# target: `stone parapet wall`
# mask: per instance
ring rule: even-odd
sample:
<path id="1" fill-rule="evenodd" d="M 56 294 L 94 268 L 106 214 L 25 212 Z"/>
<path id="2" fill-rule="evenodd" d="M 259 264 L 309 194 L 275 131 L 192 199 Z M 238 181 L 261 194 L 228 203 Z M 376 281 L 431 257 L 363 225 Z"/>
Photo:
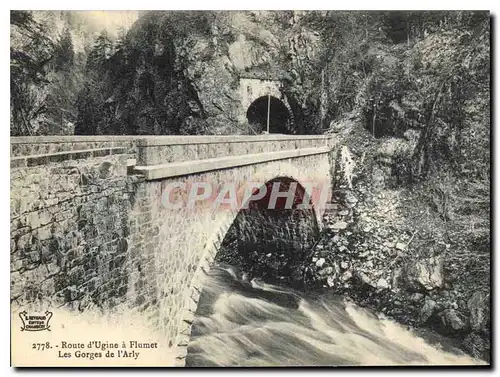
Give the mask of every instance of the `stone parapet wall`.
<path id="1" fill-rule="evenodd" d="M 137 165 L 152 165 L 220 157 L 262 153 L 271 151 L 288 150 L 316 147 L 333 146 L 335 141 L 332 137 L 320 135 L 273 135 L 245 136 L 213 136 L 209 135 L 205 136 L 60 136 L 12 137 L 10 153 L 12 159 L 29 156 L 57 155 L 66 152 L 86 151 L 112 149 L 120 148 L 128 153 L 129 158 L 137 158 Z"/>
<path id="2" fill-rule="evenodd" d="M 224 156 L 237 156 L 262 153 L 273 151 L 301 149 L 314 147 L 333 146 L 334 140 L 330 137 L 316 135 L 312 136 L 272 135 L 262 135 L 260 136 L 188 136 L 184 137 L 174 136 L 151 137 L 139 139 L 137 143 L 138 148 L 137 165 L 143 166 L 214 158 Z"/>
<path id="3" fill-rule="evenodd" d="M 139 136 L 43 136 L 27 137 L 12 137 L 10 140 L 10 153 L 11 157 L 50 154 L 61 152 L 84 150 L 90 150 L 108 148 L 125 148 L 131 154 L 135 154 L 136 148 L 136 142 Z"/>
<path id="4" fill-rule="evenodd" d="M 117 147 L 110 147 L 108 148 L 102 148 L 86 150 L 76 150 L 56 152 L 43 154 L 29 155 L 11 157 L 11 168 L 30 167 L 44 165 L 61 162 L 69 160 L 77 160 L 102 157 L 110 155 L 127 154 L 127 148 Z"/>
<path id="5" fill-rule="evenodd" d="M 81 310 L 91 306 L 113 306 L 120 301 L 127 291 L 126 257 L 129 231 L 128 214 L 134 190 L 134 177 L 127 177 L 127 153 L 119 153 L 117 147 L 116 154 L 87 153 L 79 158 L 62 158 L 63 153 L 54 160 L 47 159 L 50 155 L 34 158 L 38 163 L 32 166 L 20 166 L 11 168 L 11 302 L 21 306 L 43 304 L 58 307 L 62 305 Z M 19 160 L 30 161 L 23 157 Z"/>

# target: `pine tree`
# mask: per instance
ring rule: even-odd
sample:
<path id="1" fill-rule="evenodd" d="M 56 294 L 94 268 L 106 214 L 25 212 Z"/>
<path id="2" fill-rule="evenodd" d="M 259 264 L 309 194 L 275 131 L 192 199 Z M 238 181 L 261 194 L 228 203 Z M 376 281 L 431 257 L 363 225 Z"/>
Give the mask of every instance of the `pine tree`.
<path id="1" fill-rule="evenodd" d="M 69 29 L 65 27 L 60 38 L 57 48 L 56 52 L 55 61 L 55 67 L 56 71 L 63 70 L 67 71 L 73 66 L 74 60 L 74 53 L 72 39 Z"/>
<path id="2" fill-rule="evenodd" d="M 93 47 L 87 58 L 87 70 L 94 70 L 100 73 L 105 73 L 108 67 L 107 63 L 109 59 L 113 53 L 113 44 L 106 30 L 103 30 L 99 36 L 96 39 Z"/>

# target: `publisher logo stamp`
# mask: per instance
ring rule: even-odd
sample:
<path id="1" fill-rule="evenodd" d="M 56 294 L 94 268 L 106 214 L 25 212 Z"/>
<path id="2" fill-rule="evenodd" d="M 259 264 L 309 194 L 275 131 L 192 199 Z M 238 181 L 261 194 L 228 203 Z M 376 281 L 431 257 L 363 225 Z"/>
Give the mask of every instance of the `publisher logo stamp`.
<path id="1" fill-rule="evenodd" d="M 43 314 L 38 314 L 28 315 L 27 311 L 24 311 L 18 314 L 22 322 L 21 331 L 41 331 L 46 330 L 50 331 L 49 322 L 53 315 L 53 312 L 47 311 Z"/>

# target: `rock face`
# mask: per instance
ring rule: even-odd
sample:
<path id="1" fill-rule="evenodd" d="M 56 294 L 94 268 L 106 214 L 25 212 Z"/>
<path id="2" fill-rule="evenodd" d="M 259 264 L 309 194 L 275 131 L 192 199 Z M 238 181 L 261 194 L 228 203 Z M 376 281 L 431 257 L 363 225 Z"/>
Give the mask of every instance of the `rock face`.
<path id="1" fill-rule="evenodd" d="M 102 38 L 102 48 L 92 47 L 91 54 L 107 57 L 97 60 L 104 68 L 94 69 L 100 73 L 95 79 L 101 86 L 80 92 L 75 127 L 76 134 L 257 134 L 263 131 L 263 99 L 270 94 L 274 103 L 270 121 L 275 128 L 272 133 L 318 133 L 322 130 L 308 113 L 317 114 L 318 101 L 311 101 L 312 97 L 319 97 L 326 90 L 317 88 L 318 69 L 311 70 L 309 66 L 315 67 L 324 46 L 315 25 L 309 24 L 307 17 L 301 18 L 296 11 L 149 11 L 142 14 L 116 46 L 109 38 Z M 90 120 L 88 108 L 94 109 L 94 99 L 103 97 L 104 101 L 98 100 L 99 121 Z M 285 122 L 285 129 L 276 126 Z"/>
<path id="2" fill-rule="evenodd" d="M 257 11 L 206 11 L 204 12 L 184 12 L 186 16 L 175 12 L 151 12 L 147 16 L 154 24 L 153 30 L 173 30 L 169 33 L 157 33 L 164 39 L 170 39 L 175 60 L 174 68 L 185 80 L 181 85 L 188 85 L 183 90 L 187 92 L 193 105 L 188 114 L 197 119 L 203 119 L 207 127 L 204 132 L 222 134 L 254 133 L 252 128 L 242 122 L 248 109 L 241 107 L 241 90 L 253 90 L 240 88 L 240 78 L 256 69 L 263 77 L 254 77 L 262 80 L 275 79 L 275 67 L 279 67 L 288 75 L 294 72 L 293 68 L 305 53 L 301 49 L 306 47 L 307 58 L 313 58 L 318 46 L 314 38 L 315 34 L 306 28 L 300 28 L 301 23 L 296 19 L 297 15 L 293 12 Z M 142 26 L 139 31 L 140 36 L 149 31 L 145 20 L 137 23 Z M 287 98 L 301 95 L 302 87 L 287 93 Z M 300 109 L 295 107 L 293 117 L 301 118 Z M 165 40 L 152 41 L 160 45 L 166 44 Z M 290 29 L 290 23 L 297 24 L 296 28 Z M 302 85 L 295 80 L 293 85 Z M 302 102 L 292 98 L 293 102 Z"/>
<path id="3" fill-rule="evenodd" d="M 490 313 L 489 308 L 489 295 L 487 296 L 481 292 L 477 291 L 471 297 L 468 301 L 467 304 L 470 314 L 470 326 L 473 331 L 480 331 L 485 329 L 489 320 Z"/>
<path id="4" fill-rule="evenodd" d="M 443 266 L 444 260 L 442 256 L 438 256 L 422 260 L 416 262 L 407 267 L 405 276 L 407 288 L 414 291 L 429 291 L 443 286 Z"/>
<path id="5" fill-rule="evenodd" d="M 474 356 L 480 358 L 485 358 L 488 362 L 489 358 L 486 356 L 489 354 L 490 348 L 489 342 L 480 336 L 475 333 L 471 333 L 466 336 L 463 342 L 466 349 Z"/>

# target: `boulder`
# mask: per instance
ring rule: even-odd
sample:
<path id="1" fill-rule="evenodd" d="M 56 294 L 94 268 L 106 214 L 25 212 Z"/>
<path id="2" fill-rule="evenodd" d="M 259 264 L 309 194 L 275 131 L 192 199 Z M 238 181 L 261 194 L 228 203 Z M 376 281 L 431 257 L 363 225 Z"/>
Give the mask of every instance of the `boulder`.
<path id="1" fill-rule="evenodd" d="M 335 285 L 335 281 L 334 277 L 330 275 L 330 276 L 327 277 L 327 284 L 329 287 L 333 287 Z"/>
<path id="2" fill-rule="evenodd" d="M 317 267 L 321 268 L 325 263 L 326 262 L 324 258 L 321 258 L 317 260 L 315 264 L 316 264 Z"/>
<path id="3" fill-rule="evenodd" d="M 414 293 L 410 296 L 410 300 L 413 302 L 417 302 L 421 301 L 424 297 L 425 296 L 421 293 L 415 292 L 417 293 Z"/>
<path id="4" fill-rule="evenodd" d="M 418 261 L 407 266 L 405 276 L 406 285 L 409 290 L 416 291 L 427 291 L 443 287 L 443 272 L 444 258 L 441 256 L 437 256 Z"/>
<path id="5" fill-rule="evenodd" d="M 344 272 L 341 277 L 341 281 L 344 282 L 348 281 L 352 276 L 352 272 L 349 270 L 348 270 Z"/>
<path id="6" fill-rule="evenodd" d="M 376 284 L 369 278 L 367 274 L 361 271 L 357 272 L 357 277 L 361 282 L 364 285 L 368 285 L 374 288 L 376 287 Z"/>
<path id="7" fill-rule="evenodd" d="M 489 297 L 481 292 L 477 290 L 469 299 L 467 302 L 467 307 L 469 311 L 470 315 L 469 323 L 473 331 L 479 331 L 485 329 L 489 320 L 490 315 L 489 304 Z"/>
<path id="8" fill-rule="evenodd" d="M 453 309 L 447 309 L 437 314 L 441 322 L 440 324 L 445 333 L 451 334 L 460 332 L 466 328 L 466 324 L 464 322 L 459 316 L 457 312 Z"/>
<path id="9" fill-rule="evenodd" d="M 388 283 L 385 279 L 381 278 L 377 281 L 376 287 L 381 289 L 385 289 L 389 288 L 389 284 Z"/>
<path id="10" fill-rule="evenodd" d="M 406 248 L 407 247 L 406 244 L 402 243 L 403 242 L 399 242 L 395 244 L 396 249 L 397 249 L 401 251 L 404 251 Z"/>
<path id="11" fill-rule="evenodd" d="M 420 311 L 418 321 L 421 323 L 425 323 L 431 318 L 434 313 L 436 307 L 436 303 L 435 301 L 430 299 L 426 299 Z"/>
<path id="12" fill-rule="evenodd" d="M 342 230 L 347 228 L 348 224 L 346 222 L 342 221 L 338 221 L 336 222 L 330 226 L 328 227 L 331 229 L 338 230 Z"/>

